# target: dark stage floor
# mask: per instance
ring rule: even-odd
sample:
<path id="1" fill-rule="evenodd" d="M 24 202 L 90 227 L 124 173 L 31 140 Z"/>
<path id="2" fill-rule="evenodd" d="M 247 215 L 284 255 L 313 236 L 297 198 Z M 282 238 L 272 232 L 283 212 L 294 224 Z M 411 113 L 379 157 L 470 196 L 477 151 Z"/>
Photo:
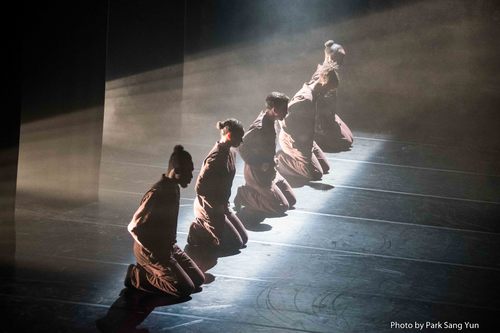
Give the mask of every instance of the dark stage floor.
<path id="1" fill-rule="evenodd" d="M 7 316 L 8 332 L 97 332 L 95 321 L 108 313 L 116 322 L 130 326 L 148 316 L 139 326 L 153 332 L 392 332 L 411 330 L 391 328 L 391 321 L 400 324 L 419 322 L 462 324 L 462 331 L 466 331 L 465 322 L 480 325 L 475 331 L 487 331 L 488 320 L 500 316 L 500 264 L 498 250 L 500 227 L 497 220 L 500 215 L 500 159 L 498 153 L 395 141 L 357 132 L 353 151 L 328 155 L 333 169 L 323 180 L 296 189 L 297 208 L 284 217 L 267 219 L 256 225 L 248 225 L 250 241 L 247 248 L 232 256 L 209 258 L 204 254 L 195 254 L 207 271 L 208 283 L 188 301 L 167 305 L 168 300 L 146 298 L 133 295 L 129 298 L 119 297 L 127 265 L 134 262 L 131 237 L 127 233 L 126 227 L 143 194 L 159 177 L 166 167 L 166 158 L 135 154 L 132 161 L 126 152 L 105 150 L 101 170 L 100 202 L 70 209 L 50 209 L 20 196 L 17 207 L 17 274 L 14 282 L 2 282 L 2 314 Z M 185 246 L 188 225 L 193 218 L 192 205 L 194 195 L 193 184 L 182 192 L 178 239 L 180 245 Z M 197 168 L 212 145 L 183 143 L 192 154 Z M 241 160 L 232 193 L 243 182 Z M 459 331 L 458 326 L 454 329 L 423 329 L 424 332 Z"/>

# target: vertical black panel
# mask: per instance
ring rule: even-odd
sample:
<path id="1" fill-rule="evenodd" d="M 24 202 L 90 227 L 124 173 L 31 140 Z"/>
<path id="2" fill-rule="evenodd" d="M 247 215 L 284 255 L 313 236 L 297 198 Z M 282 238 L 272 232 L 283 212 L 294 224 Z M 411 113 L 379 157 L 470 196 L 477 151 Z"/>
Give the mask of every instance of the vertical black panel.
<path id="1" fill-rule="evenodd" d="M 22 109 L 18 193 L 46 200 L 79 203 L 95 200 L 97 195 L 101 149 L 103 112 L 104 103 L 107 18 L 108 5 L 106 1 L 78 1 L 69 3 L 60 1 L 47 4 L 36 4 L 24 8 L 22 22 L 24 30 L 23 46 Z"/>
<path id="2" fill-rule="evenodd" d="M 181 134 L 179 125 L 182 120 L 181 102 L 183 85 L 184 37 L 184 23 L 185 1 L 165 1 L 159 0 L 143 2 L 138 0 L 124 1 L 112 0 L 110 4 L 106 95 L 105 130 L 103 141 L 104 150 L 103 159 L 110 157 L 107 152 L 119 153 L 130 162 L 140 158 L 138 152 L 160 156 L 164 161 L 170 153 L 174 143 L 178 141 Z"/>
<path id="3" fill-rule="evenodd" d="M 0 127 L 1 138 L 0 145 L 0 273 L 2 277 L 11 274 L 13 269 L 15 250 L 15 213 L 14 215 L 19 145 L 19 134 L 21 107 L 20 88 L 20 39 L 19 22 L 16 18 L 9 26 L 2 24 L 2 39 L 5 43 L 4 49 L 7 55 L 6 78 L 4 107 L 4 111 Z M 18 13 L 19 6 L 15 6 L 14 13 Z"/>

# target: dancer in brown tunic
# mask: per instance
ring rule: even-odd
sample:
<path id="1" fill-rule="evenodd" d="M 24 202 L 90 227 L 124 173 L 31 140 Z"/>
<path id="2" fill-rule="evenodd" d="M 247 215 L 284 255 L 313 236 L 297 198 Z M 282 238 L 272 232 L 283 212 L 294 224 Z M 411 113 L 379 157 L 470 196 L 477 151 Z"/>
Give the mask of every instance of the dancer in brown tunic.
<path id="1" fill-rule="evenodd" d="M 323 64 L 318 66 L 316 71 L 313 75 L 310 82 L 313 82 L 319 79 L 319 73 L 322 66 L 329 64 L 333 66 L 335 72 L 334 87 L 325 93 L 323 97 L 317 101 L 317 109 L 315 129 L 315 140 L 320 147 L 325 151 L 332 152 L 337 152 L 349 150 L 353 143 L 353 136 L 351 131 L 347 125 L 342 120 L 337 113 L 337 90 L 339 83 L 338 69 L 342 65 L 345 54 L 345 50 L 341 45 L 337 44 L 332 40 L 328 40 L 325 44 L 324 52 L 325 56 Z"/>
<path id="2" fill-rule="evenodd" d="M 244 170 L 244 175 L 246 184 L 238 188 L 237 194 L 234 200 L 237 209 L 243 206 L 260 212 L 269 213 L 273 215 L 281 215 L 297 202 L 292 189 L 288 182 L 275 170 L 275 151 L 276 143 L 275 120 L 283 120 L 287 113 L 289 97 L 279 92 L 274 92 L 266 97 L 266 109 L 262 111 L 246 133 L 243 138 L 243 142 L 239 148 L 240 154 L 245 163 Z"/>
<path id="3" fill-rule="evenodd" d="M 234 147 L 238 147 L 242 141 L 244 131 L 240 121 L 233 119 L 228 119 L 217 123 L 217 127 L 220 131 L 220 139 L 206 157 L 196 182 L 196 197 L 194 205 L 195 221 L 191 224 L 188 236 L 188 244 L 194 246 L 207 246 L 229 250 L 240 249 L 247 243 L 248 237 L 243 224 L 229 207 L 229 201 L 233 179 L 235 174 L 235 152 L 230 149 Z"/>
<path id="4" fill-rule="evenodd" d="M 330 167 L 322 150 L 314 141 L 317 103 L 324 98 L 325 93 L 335 87 L 336 83 L 336 77 L 335 68 L 330 64 L 326 64 L 320 68 L 318 75 L 318 80 L 305 83 L 302 88 L 295 95 L 289 103 L 289 113 L 281 123 L 281 130 L 279 136 L 279 143 L 282 149 L 277 154 L 278 165 L 277 166 L 279 172 L 286 178 L 290 178 L 303 181 L 320 180 L 324 174 L 328 173 Z"/>
<path id="5" fill-rule="evenodd" d="M 176 245 L 176 236 L 180 194 L 179 185 L 185 188 L 191 182 L 193 169 L 192 156 L 179 145 L 174 148 L 170 159 L 167 173 L 155 184 L 151 188 L 143 197 L 140 205 L 128 226 L 128 230 L 134 239 L 134 253 L 138 264 L 129 266 L 125 280 L 125 286 L 135 288 L 146 292 L 157 293 L 181 297 L 188 295 L 199 289 L 204 280 L 204 274 L 190 258 Z"/>

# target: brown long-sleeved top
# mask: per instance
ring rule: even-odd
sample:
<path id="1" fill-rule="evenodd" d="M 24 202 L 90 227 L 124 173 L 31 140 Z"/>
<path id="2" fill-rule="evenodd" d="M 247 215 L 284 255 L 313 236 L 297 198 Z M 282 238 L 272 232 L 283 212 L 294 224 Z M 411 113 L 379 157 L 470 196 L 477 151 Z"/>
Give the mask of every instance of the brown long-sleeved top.
<path id="1" fill-rule="evenodd" d="M 330 78 L 334 81 L 334 88 L 317 101 L 316 127 L 318 131 L 318 125 L 328 122 L 328 119 L 335 117 L 336 110 L 337 94 L 337 89 L 340 83 L 339 68 L 338 64 L 334 64 L 335 75 Z M 308 83 L 312 84 L 315 81 L 319 79 L 319 73 L 321 69 L 322 65 L 318 64 L 315 72 Z M 324 65 L 326 61 L 322 64 Z"/>
<path id="2" fill-rule="evenodd" d="M 202 196 L 208 201 L 215 204 L 227 204 L 231 194 L 231 188 L 235 173 L 235 152 L 230 149 L 230 144 L 217 142 L 207 156 L 204 161 L 196 183 L 196 194 Z"/>
<path id="3" fill-rule="evenodd" d="M 312 89 L 308 84 L 304 84 L 302 88 L 296 93 L 289 103 L 288 108 L 288 113 L 283 122 L 282 130 L 290 135 L 294 141 L 296 147 L 303 151 L 311 151 L 313 145 L 316 113 L 316 100 L 314 97 Z"/>
<path id="4" fill-rule="evenodd" d="M 239 151 L 242 158 L 247 164 L 254 166 L 258 166 L 264 163 L 274 164 L 274 160 L 276 144 L 276 134 L 274 126 L 274 120 L 269 117 L 266 113 L 266 110 L 263 110 L 252 124 L 243 137 L 243 143 L 239 146 Z"/>
<path id="5" fill-rule="evenodd" d="M 162 178 L 156 183 L 152 187 L 143 197 L 140 205 L 134 214 L 132 219 L 128 226 L 128 230 L 131 234 L 133 238 L 158 259 L 162 258 L 166 259 L 170 258 L 172 252 L 173 246 L 176 242 L 177 221 L 179 208 L 180 193 L 179 186 L 172 180 L 162 174 Z"/>

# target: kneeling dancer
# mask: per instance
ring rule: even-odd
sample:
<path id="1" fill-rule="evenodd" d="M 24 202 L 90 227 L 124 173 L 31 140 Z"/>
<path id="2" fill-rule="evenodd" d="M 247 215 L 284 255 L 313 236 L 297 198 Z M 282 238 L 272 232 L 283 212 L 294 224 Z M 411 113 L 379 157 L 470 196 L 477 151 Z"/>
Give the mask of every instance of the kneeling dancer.
<path id="1" fill-rule="evenodd" d="M 229 201 L 233 179 L 235 174 L 235 152 L 230 148 L 237 147 L 241 144 L 244 133 L 242 124 L 237 119 L 229 119 L 217 123 L 217 127 L 220 131 L 220 138 L 205 159 L 196 182 L 196 192 L 197 196 L 194 203 L 195 222 L 191 224 L 188 236 L 188 244 L 194 246 L 205 246 L 227 250 L 236 250 L 244 247 L 248 240 L 248 236 L 242 223 L 229 206 Z"/>
<path id="2" fill-rule="evenodd" d="M 177 297 L 183 297 L 200 290 L 200 286 L 204 283 L 204 274 L 185 252 L 177 246 L 176 241 L 177 222 L 179 207 L 180 192 L 179 185 L 185 189 L 193 177 L 193 165 L 191 155 L 181 146 L 177 144 L 170 158 L 167 173 L 162 175 L 161 179 L 143 196 L 141 203 L 128 226 L 128 230 L 134 239 L 134 253 L 137 261 L 137 265 L 130 265 L 124 283 L 126 287 L 138 289 L 147 292 L 169 295 Z"/>

